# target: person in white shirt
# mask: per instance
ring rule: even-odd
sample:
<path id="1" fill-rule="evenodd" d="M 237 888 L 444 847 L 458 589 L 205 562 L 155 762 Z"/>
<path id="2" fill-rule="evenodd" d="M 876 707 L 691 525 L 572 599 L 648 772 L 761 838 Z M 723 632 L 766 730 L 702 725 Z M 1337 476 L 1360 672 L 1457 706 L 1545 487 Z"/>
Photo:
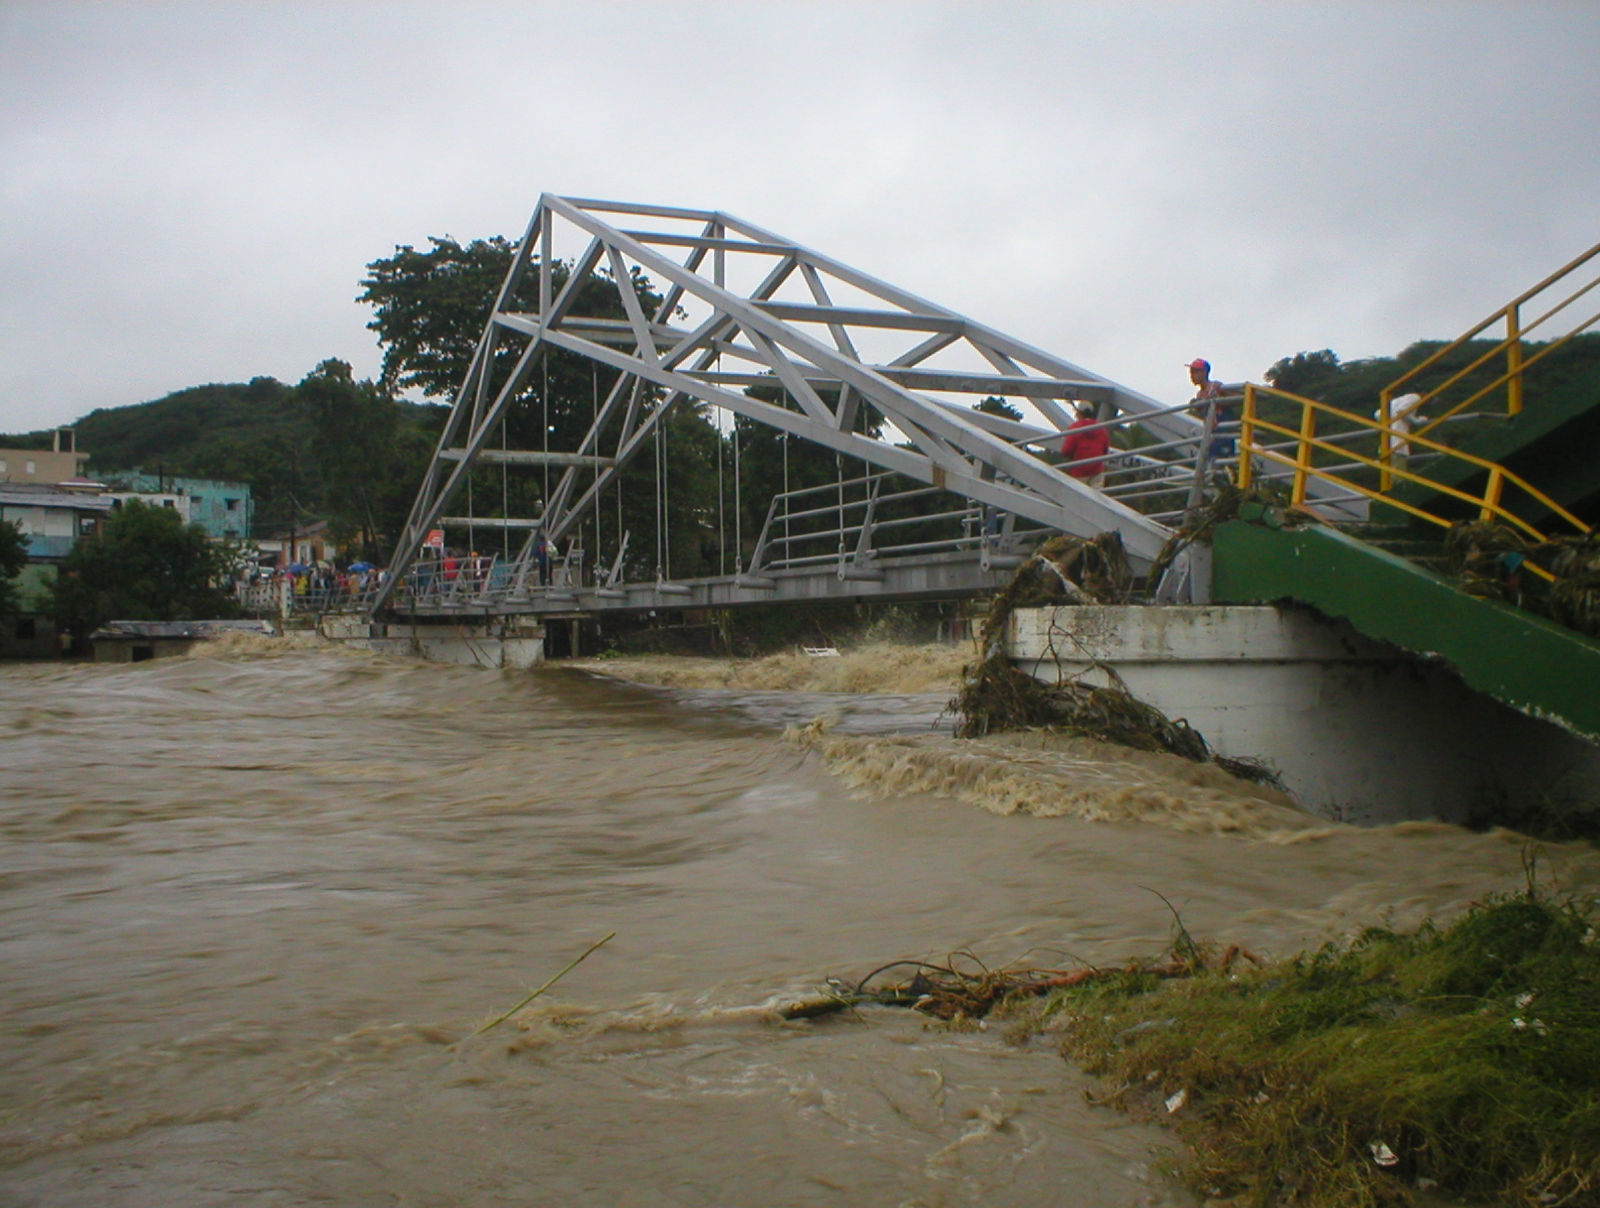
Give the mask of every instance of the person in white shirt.
<path id="1" fill-rule="evenodd" d="M 1407 438 L 1414 429 L 1419 418 L 1415 413 L 1423 401 L 1423 396 L 1417 393 L 1409 393 L 1392 399 L 1390 405 L 1389 444 L 1391 468 L 1404 470 L 1410 453 L 1410 444 Z M 1374 419 L 1382 423 L 1382 407 L 1374 413 Z"/>

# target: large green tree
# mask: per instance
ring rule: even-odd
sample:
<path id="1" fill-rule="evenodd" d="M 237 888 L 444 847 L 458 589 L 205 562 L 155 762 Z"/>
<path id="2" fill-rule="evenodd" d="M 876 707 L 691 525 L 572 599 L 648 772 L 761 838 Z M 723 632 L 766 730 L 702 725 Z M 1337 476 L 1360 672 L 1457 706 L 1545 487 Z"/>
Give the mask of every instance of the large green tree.
<path id="1" fill-rule="evenodd" d="M 515 245 L 500 235 L 463 244 L 448 236 L 429 238 L 426 251 L 409 244 L 396 246 L 393 256 L 369 262 L 358 300 L 372 307 L 374 314 L 367 326 L 375 332 L 383 350 L 382 385 L 392 391 L 414 389 L 437 399 L 449 399 L 464 379 L 495 298 L 515 254 Z"/>
<path id="2" fill-rule="evenodd" d="M 229 575 L 228 551 L 210 542 L 201 526 L 184 524 L 176 511 L 131 500 L 109 515 L 99 533 L 79 540 L 60 566 L 54 593 L 55 613 L 60 622 L 80 637 L 109 620 L 181 620 L 233 616 L 238 611 L 232 598 L 222 586 Z"/>
<path id="3" fill-rule="evenodd" d="M 1005 399 L 997 396 L 988 396 L 972 406 L 974 411 L 1014 421 L 1021 421 L 1025 418 L 1023 412 Z"/>
<path id="4" fill-rule="evenodd" d="M 394 393 L 414 389 L 433 399 L 451 400 L 466 377 L 496 298 L 515 256 L 516 245 L 502 236 L 461 243 L 449 237 L 431 237 L 425 252 L 410 245 L 397 246 L 392 256 L 369 262 L 358 300 L 374 309 L 370 327 L 384 350 L 380 385 Z M 552 425 L 587 420 L 594 382 L 589 361 L 575 354 L 552 350 L 524 385 L 523 399 L 548 401 Z M 626 318 L 617 286 L 608 273 L 598 272 L 581 282 L 569 313 L 576 317 Z M 513 307 L 530 311 L 538 309 L 536 260 L 509 301 Z M 663 298 L 637 269 L 629 283 L 647 314 L 656 312 Z M 502 342 L 495 378 L 502 381 L 519 352 L 515 341 Z M 551 264 L 553 287 L 558 294 L 567 286 L 572 266 L 559 259 Z M 536 437 L 546 408 L 540 405 L 529 427 Z"/>
<path id="5" fill-rule="evenodd" d="M 1292 357 L 1281 358 L 1264 373 L 1267 383 L 1278 389 L 1303 395 L 1317 383 L 1337 376 L 1341 369 L 1339 358 L 1332 350 L 1324 349 L 1316 351 L 1297 353 Z"/>
<path id="6" fill-rule="evenodd" d="M 355 381 L 350 364 L 332 358 L 323 362 L 297 386 L 297 397 L 309 416 L 314 430 L 313 455 L 320 472 L 322 507 L 342 548 L 356 546 L 367 559 L 379 557 L 378 539 L 385 527 L 383 519 L 389 494 L 385 486 L 394 478 L 400 416 L 393 399 L 369 381 Z"/>

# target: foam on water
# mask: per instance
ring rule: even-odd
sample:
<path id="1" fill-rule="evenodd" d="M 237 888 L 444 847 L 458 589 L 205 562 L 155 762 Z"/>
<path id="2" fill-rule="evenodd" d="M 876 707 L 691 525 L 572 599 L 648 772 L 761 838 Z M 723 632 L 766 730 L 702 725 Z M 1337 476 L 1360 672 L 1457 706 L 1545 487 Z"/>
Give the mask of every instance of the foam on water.
<path id="1" fill-rule="evenodd" d="M 720 659 L 662 655 L 576 660 L 566 665 L 632 681 L 685 689 L 783 690 L 808 692 L 913 694 L 947 692 L 953 694 L 963 666 L 975 660 L 970 646 L 941 644 L 910 646 L 881 643 L 840 650 L 836 656 L 816 657 L 797 650 L 753 659 Z"/>
<path id="2" fill-rule="evenodd" d="M 1305 813 L 1280 791 L 1238 779 L 1212 764 L 1198 764 L 1170 754 L 1137 751 L 1090 739 L 1037 732 L 997 735 L 978 740 L 962 740 L 945 735 L 867 736 L 840 734 L 822 720 L 787 731 L 788 740 L 823 757 L 830 769 L 858 790 L 879 796 L 926 793 L 958 799 L 1001 815 L 1022 813 L 1040 817 L 1074 817 L 1090 821 L 1140 822 L 1184 831 L 1237 834 L 1268 838 L 1324 829 L 1327 824 Z"/>

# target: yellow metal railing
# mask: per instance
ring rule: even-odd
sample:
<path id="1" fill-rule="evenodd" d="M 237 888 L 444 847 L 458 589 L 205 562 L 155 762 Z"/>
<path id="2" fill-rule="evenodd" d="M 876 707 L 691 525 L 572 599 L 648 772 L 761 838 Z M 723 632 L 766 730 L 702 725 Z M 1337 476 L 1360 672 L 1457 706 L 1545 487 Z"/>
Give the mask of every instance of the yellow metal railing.
<path id="1" fill-rule="evenodd" d="M 1580 534 L 1589 533 L 1590 527 L 1535 487 L 1497 463 L 1452 448 L 1431 439 L 1320 402 L 1270 387 L 1247 382 L 1243 388 L 1238 478 L 1241 489 L 1249 486 L 1257 475 L 1256 464 L 1281 466 L 1290 473 L 1290 505 L 1316 515 L 1316 506 L 1307 502 L 1308 486 L 1313 479 L 1397 509 L 1444 529 L 1454 522 L 1407 501 L 1386 495 L 1380 482 L 1386 477 L 1426 484 L 1429 491 L 1471 504 L 1481 520 L 1504 523 L 1538 544 L 1549 537 L 1503 503 L 1508 488 L 1519 491 Z M 1394 454 L 1397 440 L 1484 471 L 1484 488 L 1476 493 L 1412 472 Z M 1365 443 L 1363 430 L 1372 432 L 1378 440 L 1381 456 L 1371 457 L 1350 448 L 1346 442 L 1318 434 L 1319 418 L 1345 424 L 1344 432 L 1332 435 Z M 1296 423 L 1279 422 L 1261 415 L 1260 403 L 1263 398 L 1281 399 L 1300 411 Z M 1369 485 L 1350 475 L 1364 467 L 1374 472 L 1381 485 Z M 1528 562 L 1534 572 L 1549 581 L 1549 572 Z M 1262 440 L 1263 433 L 1285 441 Z"/>
<path id="2" fill-rule="evenodd" d="M 1600 323 L 1600 312 L 1593 313 L 1553 338 L 1533 356 L 1525 355 L 1525 338 L 1600 286 L 1600 276 L 1575 286 L 1570 293 L 1549 303 L 1540 315 L 1524 323 L 1523 308 L 1570 277 L 1600 254 L 1598 243 L 1572 261 L 1485 318 L 1469 331 L 1441 348 L 1380 391 L 1379 424 L 1388 429 L 1395 418 L 1392 402 L 1403 393 L 1421 393 L 1421 400 L 1410 409 L 1413 413 L 1426 406 L 1434 413 L 1415 428 L 1415 433 L 1423 436 L 1486 397 L 1504 388 L 1507 415 L 1517 415 L 1523 408 L 1523 384 L 1526 370 L 1579 334 Z M 1506 336 L 1463 368 L 1426 392 L 1418 391 L 1413 383 L 1421 374 L 1502 320 Z M 1485 385 L 1438 411 L 1442 396 L 1503 355 L 1505 371 Z M 1391 449 L 1386 439 L 1379 446 L 1380 486 L 1387 490 L 1391 477 Z"/>

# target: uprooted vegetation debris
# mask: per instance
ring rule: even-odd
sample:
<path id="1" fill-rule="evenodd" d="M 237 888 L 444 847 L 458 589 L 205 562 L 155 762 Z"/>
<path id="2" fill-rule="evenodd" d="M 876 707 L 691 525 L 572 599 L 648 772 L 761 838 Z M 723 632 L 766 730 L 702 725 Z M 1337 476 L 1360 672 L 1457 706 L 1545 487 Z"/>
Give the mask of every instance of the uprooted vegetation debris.
<path id="1" fill-rule="evenodd" d="M 1578 632 L 1600 637 L 1600 532 L 1534 541 L 1505 525 L 1481 521 L 1456 523 L 1446 534 L 1445 548 L 1449 566 L 1467 592 L 1524 606 Z M 1527 562 L 1542 567 L 1554 577 L 1549 583 L 1521 571 Z"/>
<path id="2" fill-rule="evenodd" d="M 946 962 L 898 961 L 782 1012 L 789 1019 L 815 1018 L 870 1004 L 908 1007 L 957 1027 L 987 1018 L 1004 1022 L 1010 1040 L 1058 1037 L 1063 1054 L 1103 1080 L 1098 1102 L 1173 1125 L 1190 1147 L 1179 1174 L 1207 1203 L 1315 1208 L 1404 1207 L 1448 1196 L 1473 1204 L 1574 1207 L 1600 1204 L 1600 952 L 1593 904 L 1539 894 L 1529 891 L 1485 900 L 1447 927 L 1427 923 L 1411 933 L 1372 928 L 1352 940 L 1270 964 L 1238 949 L 1199 944 L 1176 922 L 1172 950 L 1160 960 L 1105 968 L 988 970 L 968 953 Z"/>
<path id="3" fill-rule="evenodd" d="M 1010 616 L 1018 608 L 1126 602 L 1131 594 L 1131 574 L 1119 534 L 1109 531 L 1089 540 L 1065 535 L 1044 543 L 995 597 L 980 626 L 980 659 L 963 671 L 961 688 L 949 707 L 957 715 L 956 736 L 968 739 L 1008 730 L 1041 728 L 1094 738 L 1144 750 L 1171 752 L 1196 762 L 1212 761 L 1235 775 L 1257 782 L 1273 782 L 1273 770 L 1254 761 L 1213 755 L 1203 737 L 1183 720 L 1174 720 L 1131 694 L 1113 668 L 1093 662 L 1084 672 L 1048 684 L 1015 668 L 1008 657 L 1005 642 Z M 1092 673 L 1109 682 L 1094 683 Z"/>
<path id="4" fill-rule="evenodd" d="M 1226 969 L 1240 959 L 1258 962 L 1258 958 L 1235 947 L 1216 957 L 1191 944 L 1186 950 L 1179 944 L 1166 956 L 1154 962 L 1135 962 L 1112 968 L 1043 969 L 988 969 L 974 952 L 959 952 L 943 963 L 902 959 L 880 966 L 852 984 L 834 979 L 822 995 L 784 1005 L 778 1014 L 788 1020 L 815 1018 L 866 1005 L 906 1007 L 952 1024 L 969 1024 L 1016 1006 L 1019 1002 L 1097 980 L 1136 977 L 1156 979 L 1189 976 L 1208 961 Z M 888 977 L 897 971 L 909 971 L 909 975 L 899 982 Z"/>
<path id="5" fill-rule="evenodd" d="M 1549 612 L 1553 619 L 1578 631 L 1593 636 L 1600 636 L 1600 530 L 1579 538 L 1570 538 L 1551 543 L 1550 568 L 1557 578 L 1549 590 Z"/>

